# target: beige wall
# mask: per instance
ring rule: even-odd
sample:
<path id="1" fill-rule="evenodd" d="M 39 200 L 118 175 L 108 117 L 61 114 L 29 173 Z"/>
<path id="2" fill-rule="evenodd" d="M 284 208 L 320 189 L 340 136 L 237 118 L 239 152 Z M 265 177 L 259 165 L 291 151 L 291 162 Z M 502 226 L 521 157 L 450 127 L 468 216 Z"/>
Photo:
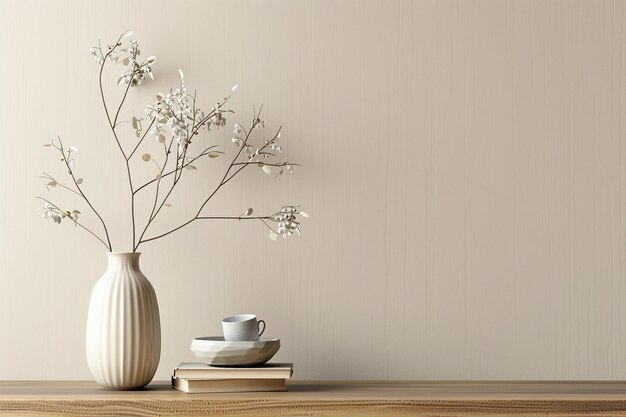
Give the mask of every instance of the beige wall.
<path id="1" fill-rule="evenodd" d="M 35 194 L 46 194 L 62 202 L 61 191 L 47 192 L 37 177 L 42 169 L 63 175 L 57 160 L 41 144 L 58 134 L 80 148 L 78 168 L 89 193 L 111 223 L 118 249 L 125 250 L 128 215 L 123 166 L 106 126 L 96 86 L 97 67 L 87 52 L 98 40 L 111 41 L 121 31 L 133 29 L 145 55 L 157 55 L 156 81 L 135 92 L 124 117 L 175 83 L 179 66 L 206 106 L 240 83 L 233 105 L 239 114 L 228 122 L 246 121 L 253 104 L 264 103 L 268 129 L 283 124 L 286 157 L 303 165 L 293 176 L 274 180 L 254 170 L 234 183 L 207 208 L 207 214 L 238 214 L 251 205 L 261 214 L 287 203 L 301 202 L 312 217 L 303 227 L 303 237 L 270 243 L 261 224 L 203 223 L 142 249 L 142 267 L 156 288 L 161 308 L 163 336 L 162 361 L 156 378 L 164 379 L 179 361 L 192 359 L 189 348 L 192 337 L 220 333 L 219 318 L 230 313 L 255 311 L 268 322 L 267 334 L 283 340 L 278 360 L 295 362 L 297 379 L 626 379 L 626 303 L 624 283 L 625 149 L 625 5 L 623 1 L 23 1 L 0 0 L 0 191 L 0 379 L 89 379 L 84 352 L 84 327 L 90 290 L 106 266 L 102 248 L 73 226 L 48 224 L 39 218 Z M 155 230 L 165 230 L 192 211 L 227 161 L 208 161 L 183 184 L 173 206 Z M 228 128 L 206 138 L 232 151 Z M 141 160 L 135 167 L 139 175 L 154 175 Z M 130 129 L 123 142 L 133 144 Z M 112 100 L 120 89 L 107 89 Z"/>

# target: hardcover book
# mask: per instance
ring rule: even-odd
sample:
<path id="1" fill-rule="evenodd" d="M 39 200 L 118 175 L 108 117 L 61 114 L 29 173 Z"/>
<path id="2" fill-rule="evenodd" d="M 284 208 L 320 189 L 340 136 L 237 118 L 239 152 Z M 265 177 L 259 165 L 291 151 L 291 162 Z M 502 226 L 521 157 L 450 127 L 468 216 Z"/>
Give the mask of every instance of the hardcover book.
<path id="1" fill-rule="evenodd" d="M 172 386 L 177 389 L 183 392 L 192 394 L 197 393 L 220 393 L 243 392 L 258 392 L 281 391 L 286 391 L 285 379 L 198 379 L 172 378 Z"/>
<path id="2" fill-rule="evenodd" d="M 213 380 L 218 379 L 288 379 L 292 376 L 293 363 L 270 363 L 255 367 L 219 367 L 211 366 L 201 362 L 183 362 L 173 369 L 172 378 L 201 379 Z"/>

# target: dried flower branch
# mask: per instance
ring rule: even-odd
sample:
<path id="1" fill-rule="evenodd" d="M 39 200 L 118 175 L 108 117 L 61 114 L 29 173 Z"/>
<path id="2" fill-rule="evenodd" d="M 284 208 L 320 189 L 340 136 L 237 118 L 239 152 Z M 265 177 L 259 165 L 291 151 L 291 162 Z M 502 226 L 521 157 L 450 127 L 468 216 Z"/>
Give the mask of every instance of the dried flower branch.
<path id="1" fill-rule="evenodd" d="M 310 217 L 307 213 L 299 210 L 299 205 L 293 206 L 284 206 L 280 211 L 268 216 L 250 216 L 254 210 L 250 208 L 240 216 L 236 217 L 230 216 L 201 216 L 196 219 L 200 220 L 215 219 L 257 220 L 261 221 L 270 231 L 270 239 L 276 240 L 278 235 L 282 235 L 285 238 L 289 237 L 295 232 L 301 234 L 299 227 L 300 224 L 297 220 L 296 215 L 300 215 L 303 217 Z M 267 222 L 274 222 L 277 228 L 272 228 Z"/>
<path id="2" fill-rule="evenodd" d="M 57 206 L 49 201 L 41 197 L 36 197 L 44 201 L 44 206 L 40 209 L 44 210 L 44 214 L 41 216 L 45 219 L 51 219 L 56 223 L 60 224 L 64 218 L 69 218 L 73 221 L 74 225 L 80 227 L 89 233 L 101 242 L 109 251 L 111 250 L 108 244 L 100 237 L 94 232 L 85 226 L 78 222 L 78 215 L 81 214 L 79 210 L 66 211 L 61 209 Z"/>
<path id="3" fill-rule="evenodd" d="M 60 137 L 57 137 L 58 145 L 52 140 L 44 146 L 55 148 L 61 155 L 61 160 L 64 164 L 68 173 L 72 180 L 76 189 L 76 191 L 58 182 L 49 175 L 44 173 L 45 177 L 51 181 L 46 185 L 50 188 L 54 188 L 54 186 L 59 185 L 63 188 L 81 196 L 93 212 L 98 218 L 103 228 L 106 238 L 106 245 L 110 252 L 112 251 L 112 247 L 107 227 L 102 217 L 92 204 L 83 191 L 81 187 L 83 180 L 82 178 L 76 178 L 73 169 L 75 165 L 75 159 L 72 158 L 72 154 L 78 152 L 78 148 L 71 146 L 66 150 Z"/>
<path id="4" fill-rule="evenodd" d="M 270 139 L 258 146 L 251 144 L 252 133 L 266 125 L 260 117 L 262 108 L 253 111 L 253 117 L 248 129 L 235 123 L 232 141 L 238 148 L 217 186 L 204 200 L 193 217 L 168 232 L 152 237 L 144 237 L 155 222 L 163 208 L 171 206 L 170 198 L 186 172 L 198 170 L 194 163 L 203 158 L 218 158 L 226 153 L 216 149 L 217 145 L 208 146 L 194 156 L 190 150 L 200 132 L 220 128 L 226 126 L 226 116 L 235 112 L 225 106 L 238 86 L 233 86 L 231 94 L 219 101 L 206 113 L 198 106 L 196 93 L 189 94 L 183 72 L 179 69 L 179 86 L 166 94 L 157 94 L 155 103 L 147 106 L 142 116 L 123 121 L 118 121 L 131 87 L 143 86 L 147 78 L 154 79 L 152 67 L 156 60 L 154 56 L 141 61 L 139 57 L 141 53 L 138 43 L 133 39 L 126 41 L 133 32 L 126 32 L 112 45 L 104 49 L 100 46 L 91 48 L 90 52 L 99 66 L 98 83 L 104 110 L 111 132 L 124 161 L 131 198 L 132 247 L 135 252 L 141 244 L 169 235 L 196 220 L 220 219 L 259 220 L 270 230 L 270 238 L 275 240 L 278 235 L 287 237 L 300 232 L 297 216 L 308 217 L 306 213 L 300 211 L 298 205 L 282 207 L 280 211 L 266 216 L 251 216 L 253 209 L 249 209 L 239 216 L 208 216 L 200 214 L 218 191 L 248 166 L 258 166 L 265 174 L 271 174 L 273 169 L 279 169 L 274 178 L 281 175 L 284 169 L 291 172 L 297 164 L 276 159 L 282 150 L 279 141 L 281 129 Z M 60 139 L 58 145 L 52 141 L 49 145 L 58 150 L 75 187 L 63 185 L 46 172 L 42 176 L 49 190 L 58 186 L 74 193 L 82 198 L 100 220 L 106 236 L 106 241 L 77 221 L 79 211 L 64 211 L 44 198 L 44 217 L 52 219 L 56 223 L 67 217 L 98 239 L 112 252 L 112 246 L 105 222 L 81 190 L 82 178 L 76 178 L 73 171 L 75 161 L 71 154 L 79 150 L 73 146 L 66 150 Z M 136 188 L 130 162 L 145 143 L 145 137 L 152 135 L 161 151 L 155 154 L 143 153 L 141 159 L 156 166 L 156 176 Z M 117 85 L 125 85 L 124 91 L 113 116 L 109 109 L 109 104 L 104 94 L 103 79 L 104 69 L 109 61 L 126 67 L 118 80 Z M 135 199 L 138 192 L 155 185 L 151 209 L 144 227 L 137 229 Z M 118 127 L 129 122 L 137 140 L 129 152 L 124 149 Z M 166 178 L 170 185 L 164 187 Z M 162 151 L 162 158 L 157 155 Z"/>

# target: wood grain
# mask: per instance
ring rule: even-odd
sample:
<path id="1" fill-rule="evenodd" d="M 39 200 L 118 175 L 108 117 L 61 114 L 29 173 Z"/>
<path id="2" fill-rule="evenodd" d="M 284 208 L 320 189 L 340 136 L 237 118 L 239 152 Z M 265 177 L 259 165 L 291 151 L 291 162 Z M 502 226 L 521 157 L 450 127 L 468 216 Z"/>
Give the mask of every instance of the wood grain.
<path id="1" fill-rule="evenodd" d="M 106 391 L 89 382 L 0 382 L 0 415 L 154 416 L 161 415 L 298 416 L 428 416 L 481 415 L 497 416 L 506 415 L 545 415 L 578 416 L 587 415 L 620 416 L 626 415 L 626 385 L 618 383 L 484 382 L 434 382 L 355 383 L 354 382 L 294 382 L 289 384 L 289 393 L 185 394 L 173 389 L 166 383 L 153 383 L 146 390 L 130 392 Z"/>

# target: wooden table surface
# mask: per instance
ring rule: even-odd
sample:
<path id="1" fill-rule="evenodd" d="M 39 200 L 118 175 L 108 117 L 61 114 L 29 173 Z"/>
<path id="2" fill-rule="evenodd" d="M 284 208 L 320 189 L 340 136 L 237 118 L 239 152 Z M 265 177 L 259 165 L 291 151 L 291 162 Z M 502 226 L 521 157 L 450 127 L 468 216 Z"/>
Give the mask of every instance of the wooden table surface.
<path id="1" fill-rule="evenodd" d="M 288 392 L 264 393 L 186 394 L 172 389 L 168 382 L 154 382 L 142 391 L 107 391 L 90 382 L 74 381 L 6 382 L 0 382 L 0 415 L 140 416 L 177 415 L 280 416 L 454 416 L 462 415 L 517 416 L 557 415 L 562 416 L 626 416 L 626 383 L 614 382 L 336 382 L 290 382 Z"/>

